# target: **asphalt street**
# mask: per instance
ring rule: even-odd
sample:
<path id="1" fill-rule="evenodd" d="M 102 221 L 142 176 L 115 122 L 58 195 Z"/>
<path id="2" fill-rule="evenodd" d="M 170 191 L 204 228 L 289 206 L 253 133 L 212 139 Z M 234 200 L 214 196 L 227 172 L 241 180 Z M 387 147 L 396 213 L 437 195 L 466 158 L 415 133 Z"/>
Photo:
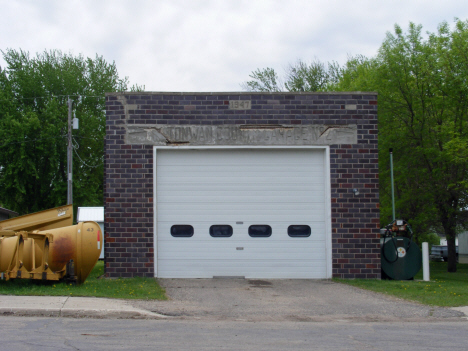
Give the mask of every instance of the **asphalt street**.
<path id="1" fill-rule="evenodd" d="M 99 350 L 193 350 L 332 350 L 379 350 L 390 351 L 409 350 L 413 351 L 450 350 L 466 350 L 468 326 L 467 322 L 358 322 L 263 322 L 184 320 L 155 320 L 85 319 L 33 317 L 0 317 L 0 350 L 11 351 Z"/>

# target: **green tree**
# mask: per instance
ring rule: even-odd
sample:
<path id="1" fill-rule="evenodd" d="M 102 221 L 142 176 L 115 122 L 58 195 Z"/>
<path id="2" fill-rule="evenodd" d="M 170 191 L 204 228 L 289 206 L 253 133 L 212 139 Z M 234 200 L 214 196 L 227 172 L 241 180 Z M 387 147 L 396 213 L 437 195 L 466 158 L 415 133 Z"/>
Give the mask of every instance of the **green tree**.
<path id="1" fill-rule="evenodd" d="M 105 92 L 122 91 L 127 89 L 128 80 L 119 78 L 115 63 L 109 64 L 99 55 L 93 59 L 65 54 L 55 50 L 43 52 L 31 58 L 28 52 L 9 49 L 2 53 L 7 66 L 0 70 L 0 203 L 4 206 L 23 214 L 66 204 L 67 180 L 67 138 L 68 110 L 67 101 L 69 97 L 73 100 L 73 110 L 80 123 L 80 129 L 73 131 L 74 145 L 73 194 L 75 206 L 103 205 L 103 149 L 105 133 Z"/>
<path id="2" fill-rule="evenodd" d="M 414 217 L 430 218 L 430 222 L 441 227 L 447 238 L 449 255 L 448 268 L 450 272 L 456 271 L 455 239 L 461 213 L 467 206 L 468 135 L 468 22 L 457 21 L 453 32 L 447 23 L 441 23 L 437 33 L 429 33 L 426 39 L 421 34 L 422 27 L 410 23 L 408 32 L 404 33 L 399 26 L 395 26 L 395 34 L 388 34 L 378 53 L 377 59 L 376 86 L 379 93 L 379 137 L 381 160 L 389 159 L 382 154 L 387 153 L 388 147 L 394 147 L 398 168 L 396 182 L 403 186 L 399 204 L 408 212 L 414 211 Z"/>
<path id="3" fill-rule="evenodd" d="M 329 91 L 331 86 L 337 82 L 337 74 L 339 67 L 335 62 L 326 64 L 318 60 L 314 60 L 309 64 L 303 61 L 299 60 L 295 65 L 290 64 L 286 70 L 284 79 L 280 79 L 273 68 L 258 69 L 249 75 L 252 80 L 242 83 L 241 86 L 245 91 L 264 92 L 273 92 L 288 91 L 292 92 L 309 91 Z"/>
<path id="4" fill-rule="evenodd" d="M 241 84 L 242 88 L 247 91 L 262 92 L 277 92 L 282 91 L 283 88 L 281 83 L 279 83 L 278 76 L 274 69 L 268 67 L 264 69 L 258 69 L 254 71 L 249 75 L 253 80 L 245 82 Z"/>
<path id="5" fill-rule="evenodd" d="M 332 91 L 377 91 L 378 87 L 376 75 L 379 64 L 376 58 L 368 58 L 362 55 L 358 55 L 353 57 L 349 57 L 343 67 L 336 64 L 333 65 L 333 83 L 328 88 Z"/>

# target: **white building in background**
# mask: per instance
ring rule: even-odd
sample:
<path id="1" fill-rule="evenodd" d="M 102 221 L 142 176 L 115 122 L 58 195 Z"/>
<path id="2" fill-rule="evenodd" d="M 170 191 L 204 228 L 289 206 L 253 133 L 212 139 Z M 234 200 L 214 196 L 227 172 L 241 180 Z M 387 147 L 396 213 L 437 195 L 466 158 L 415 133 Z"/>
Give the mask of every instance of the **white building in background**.
<path id="1" fill-rule="evenodd" d="M 0 221 L 9 219 L 18 216 L 18 213 L 5 208 L 0 207 Z"/>
<path id="2" fill-rule="evenodd" d="M 459 234 L 458 236 L 459 256 L 459 263 L 468 263 L 468 232 L 466 231 L 464 232 Z"/>
<path id="3" fill-rule="evenodd" d="M 93 221 L 99 224 L 103 237 L 103 244 L 104 242 L 104 207 L 78 207 L 77 216 L 77 222 Z M 100 255 L 99 259 L 104 259 L 104 244 Z"/>

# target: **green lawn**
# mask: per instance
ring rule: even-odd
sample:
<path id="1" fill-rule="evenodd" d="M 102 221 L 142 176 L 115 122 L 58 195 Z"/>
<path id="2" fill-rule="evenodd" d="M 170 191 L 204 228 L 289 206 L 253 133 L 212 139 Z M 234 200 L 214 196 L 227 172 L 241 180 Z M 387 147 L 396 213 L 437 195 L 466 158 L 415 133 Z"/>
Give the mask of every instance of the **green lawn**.
<path id="1" fill-rule="evenodd" d="M 159 286 L 155 278 L 142 278 L 138 277 L 134 278 L 117 279 L 99 278 L 104 272 L 104 264 L 100 260 L 93 269 L 84 284 L 80 285 L 74 285 L 65 283 L 32 281 L 24 279 L 18 279 L 7 281 L 0 281 L 0 294 L 3 295 L 67 296 L 80 296 L 99 297 L 129 299 L 153 299 L 166 300 L 165 290 Z"/>
<path id="2" fill-rule="evenodd" d="M 443 262 L 430 262 L 430 282 L 422 281 L 422 270 L 416 275 L 414 280 L 408 281 L 376 280 L 354 279 L 356 280 L 334 279 L 334 281 L 381 293 L 395 296 L 401 298 L 418 302 L 429 305 L 453 307 L 458 306 L 468 306 L 468 264 L 457 264 L 457 273 L 447 273 L 447 263 Z"/>
<path id="3" fill-rule="evenodd" d="M 166 300 L 165 290 L 161 288 L 155 278 L 131 278 L 119 279 L 97 278 L 103 275 L 104 265 L 100 260 L 96 265 L 84 284 L 77 286 L 64 283 L 42 282 L 19 279 L 7 281 L 0 281 L 0 294 L 5 295 L 68 296 L 82 296 L 133 299 L 155 299 Z M 420 302 L 424 304 L 439 306 L 468 306 L 468 264 L 458 264 L 457 273 L 447 273 L 447 264 L 443 262 L 430 262 L 431 282 L 422 282 L 422 271 L 416 275 L 415 280 L 409 281 L 375 280 L 358 279 L 354 280 L 334 279 L 334 281 L 381 293 L 392 295 L 401 298 Z"/>

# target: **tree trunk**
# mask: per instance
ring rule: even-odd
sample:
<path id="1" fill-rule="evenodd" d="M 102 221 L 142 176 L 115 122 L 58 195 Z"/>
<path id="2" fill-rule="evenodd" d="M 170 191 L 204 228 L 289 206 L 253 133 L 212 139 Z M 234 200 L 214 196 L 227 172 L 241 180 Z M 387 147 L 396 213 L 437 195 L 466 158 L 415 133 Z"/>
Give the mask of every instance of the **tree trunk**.
<path id="1" fill-rule="evenodd" d="M 457 270 L 456 249 L 456 239 L 455 241 L 456 235 L 455 230 L 453 230 L 453 231 L 449 236 L 447 232 L 446 232 L 448 255 L 448 264 L 447 271 L 450 272 L 456 272 Z"/>
<path id="2" fill-rule="evenodd" d="M 447 262 L 448 260 L 447 272 L 456 272 L 457 270 L 456 249 L 455 245 L 457 224 L 457 219 L 456 212 L 450 205 L 459 203 L 453 197 L 446 203 L 440 203 L 438 207 L 442 226 L 443 226 L 447 242 L 448 257 Z"/>

